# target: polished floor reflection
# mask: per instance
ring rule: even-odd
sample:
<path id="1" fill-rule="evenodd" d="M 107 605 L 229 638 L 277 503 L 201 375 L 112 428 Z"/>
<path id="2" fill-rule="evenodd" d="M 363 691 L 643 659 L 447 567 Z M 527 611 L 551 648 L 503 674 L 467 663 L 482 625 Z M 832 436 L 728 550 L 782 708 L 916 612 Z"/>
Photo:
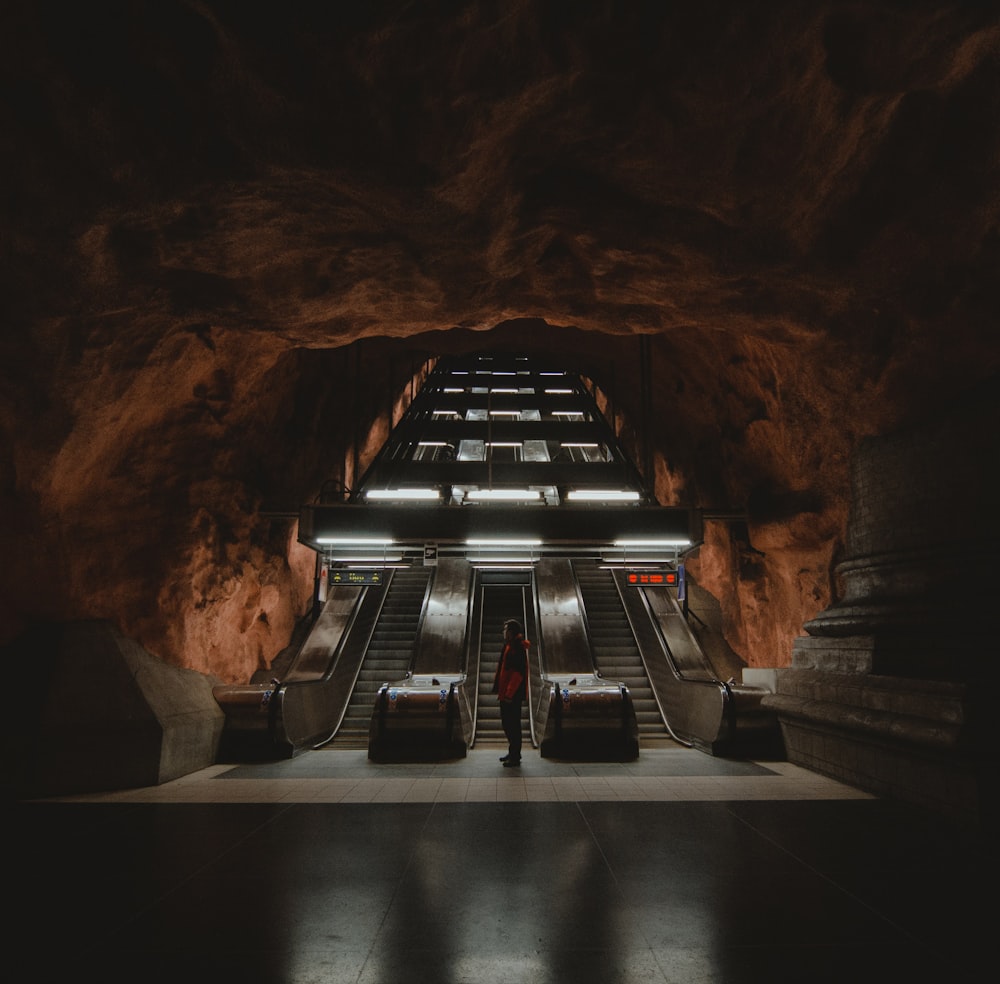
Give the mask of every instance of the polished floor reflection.
<path id="1" fill-rule="evenodd" d="M 870 797 L 784 763 L 725 762 L 691 750 L 670 747 L 645 751 L 635 763 L 557 763 L 529 756 L 518 774 L 498 768 L 495 749 L 479 749 L 460 763 L 376 766 L 359 752 L 314 751 L 282 763 L 216 767 L 159 788 L 12 805 L 11 981 L 58 981 L 86 973 L 103 981 L 354 982 L 358 984 L 558 982 L 709 982 L 897 980 L 902 981 L 975 980 L 986 948 L 987 857 L 984 839 L 921 812 Z"/>

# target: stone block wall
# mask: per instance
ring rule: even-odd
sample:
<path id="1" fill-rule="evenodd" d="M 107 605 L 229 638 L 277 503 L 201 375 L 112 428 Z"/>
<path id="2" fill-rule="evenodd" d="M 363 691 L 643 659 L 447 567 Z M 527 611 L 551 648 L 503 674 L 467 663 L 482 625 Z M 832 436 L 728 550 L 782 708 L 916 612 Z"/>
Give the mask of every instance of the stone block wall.
<path id="1" fill-rule="evenodd" d="M 963 821 L 982 822 L 990 799 L 985 781 L 987 745 L 985 691 L 996 643 L 993 621 L 993 568 L 1000 544 L 998 509 L 1000 482 L 994 468 L 1000 449 L 1000 401 L 994 387 L 973 393 L 966 401 L 903 433 L 865 441 L 856 451 L 852 469 L 852 499 L 845 560 L 838 567 L 843 597 L 806 625 L 808 635 L 795 641 L 791 668 L 777 670 L 775 691 L 764 703 L 778 715 L 789 760 L 878 794 L 919 803 Z"/>

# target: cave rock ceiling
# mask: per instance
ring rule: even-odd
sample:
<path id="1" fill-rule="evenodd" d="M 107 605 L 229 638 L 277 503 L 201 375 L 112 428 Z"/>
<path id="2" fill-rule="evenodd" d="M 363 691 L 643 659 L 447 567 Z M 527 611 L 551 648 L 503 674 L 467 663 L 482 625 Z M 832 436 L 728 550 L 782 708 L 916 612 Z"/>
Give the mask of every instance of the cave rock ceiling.
<path id="1" fill-rule="evenodd" d="M 789 641 L 835 589 L 832 573 L 843 539 L 850 454 L 859 438 L 908 425 L 996 373 L 1000 183 L 1000 15 L 992 4 L 812 3 L 413 2 L 252 4 L 211 0 L 121 0 L 91 4 L 14 0 L 1 13 L 4 179 L 0 439 L 5 635 L 35 619 L 108 616 L 164 659 L 237 680 L 269 662 L 308 603 L 313 558 L 295 545 L 294 527 L 265 513 L 296 508 L 329 480 L 346 480 L 354 448 L 363 464 L 385 436 L 385 418 L 429 356 L 487 348 L 557 353 L 600 385 L 664 503 L 747 514 L 746 526 L 709 526 L 698 573 L 720 601 L 729 640 L 745 660 L 771 666 L 788 658 Z M 654 381 L 650 413 L 639 406 L 640 335 Z"/>

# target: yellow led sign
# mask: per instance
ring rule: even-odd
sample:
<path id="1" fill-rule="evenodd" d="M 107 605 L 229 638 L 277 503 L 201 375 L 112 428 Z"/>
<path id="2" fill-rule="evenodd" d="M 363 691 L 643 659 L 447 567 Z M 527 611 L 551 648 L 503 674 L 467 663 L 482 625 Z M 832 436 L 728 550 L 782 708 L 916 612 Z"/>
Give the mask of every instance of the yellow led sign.
<path id="1" fill-rule="evenodd" d="M 334 584 L 365 585 L 377 585 L 383 583 L 384 571 L 380 569 L 334 569 L 329 572 L 329 583 Z"/>

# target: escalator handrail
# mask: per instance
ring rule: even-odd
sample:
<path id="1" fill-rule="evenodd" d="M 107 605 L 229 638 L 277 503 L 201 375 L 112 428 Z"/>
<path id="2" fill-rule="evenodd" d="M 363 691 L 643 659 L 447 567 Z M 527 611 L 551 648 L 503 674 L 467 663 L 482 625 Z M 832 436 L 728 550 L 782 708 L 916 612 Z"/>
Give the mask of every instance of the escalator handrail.
<path id="1" fill-rule="evenodd" d="M 482 649 L 482 630 L 484 585 L 474 573 L 472 581 L 473 600 L 468 613 L 469 624 L 466 635 L 466 662 L 464 683 L 462 693 L 469 709 L 470 731 L 468 742 L 470 748 L 474 747 L 478 722 L 478 696 Z M 478 619 L 477 631 L 472 630 Z M 470 694 L 474 695 L 475 700 L 470 698 Z"/>

